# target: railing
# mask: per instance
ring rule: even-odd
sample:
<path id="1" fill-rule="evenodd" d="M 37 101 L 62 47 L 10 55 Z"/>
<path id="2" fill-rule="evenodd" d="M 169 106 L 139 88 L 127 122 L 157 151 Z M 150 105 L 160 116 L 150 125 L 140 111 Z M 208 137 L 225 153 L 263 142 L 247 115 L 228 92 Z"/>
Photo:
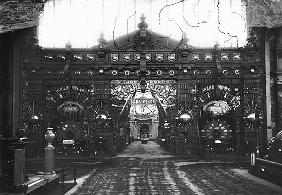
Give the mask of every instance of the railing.
<path id="1" fill-rule="evenodd" d="M 270 181 L 275 183 L 279 185 L 282 185 L 282 164 L 280 163 L 275 162 L 259 158 L 255 158 L 254 163 L 254 164 L 250 166 L 250 172 L 255 175 L 263 178 Z"/>
<path id="2" fill-rule="evenodd" d="M 69 181 L 73 179 L 73 183 L 77 184 L 76 183 L 76 178 L 77 168 L 75 167 L 65 167 L 67 168 L 63 168 L 55 170 L 56 173 L 60 175 L 60 183 L 63 183 L 64 184 L 66 180 L 66 176 L 68 178 L 73 178 L 71 179 L 67 179 L 67 181 Z"/>
<path id="3" fill-rule="evenodd" d="M 43 158 L 44 156 L 44 154 L 45 142 L 34 141 L 30 140 L 28 145 L 26 147 L 26 158 L 32 158 L 30 159 L 39 158 Z"/>
<path id="4" fill-rule="evenodd" d="M 255 165 L 261 168 L 262 169 L 264 168 L 269 170 L 270 171 L 274 171 L 272 172 L 278 173 L 282 175 L 282 164 L 275 162 L 263 159 L 257 158 L 255 160 Z"/>
<path id="5" fill-rule="evenodd" d="M 89 155 L 89 151 L 86 149 L 82 150 L 84 151 L 82 152 L 75 146 L 74 146 L 67 148 L 62 145 L 55 144 L 53 145 L 55 148 L 55 156 L 58 157 L 73 157 L 77 158 L 90 156 Z M 44 149 L 46 146 L 45 142 L 41 141 L 29 141 L 29 143 L 26 148 L 26 158 L 29 159 L 40 158 L 44 158 Z M 78 151 L 80 152 L 77 152 Z"/>

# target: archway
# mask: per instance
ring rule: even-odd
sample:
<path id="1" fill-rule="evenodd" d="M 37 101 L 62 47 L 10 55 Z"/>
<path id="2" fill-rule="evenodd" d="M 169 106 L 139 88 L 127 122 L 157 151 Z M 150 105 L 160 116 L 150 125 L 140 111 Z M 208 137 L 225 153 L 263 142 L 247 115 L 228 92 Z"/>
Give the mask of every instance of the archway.
<path id="1" fill-rule="evenodd" d="M 167 115 L 167 108 L 173 107 L 175 106 L 176 86 L 176 81 L 172 80 L 148 80 L 143 91 L 141 89 L 140 81 L 136 80 L 112 80 L 111 83 L 111 89 L 112 99 L 114 103 L 112 106 L 120 109 L 119 116 L 119 120 L 124 120 L 125 118 L 120 116 L 127 115 L 130 125 L 130 134 L 137 140 L 142 130 L 141 127 L 148 126 L 148 132 L 151 136 L 152 139 L 157 139 L 159 134 L 159 126 L 163 124 L 170 119 Z"/>

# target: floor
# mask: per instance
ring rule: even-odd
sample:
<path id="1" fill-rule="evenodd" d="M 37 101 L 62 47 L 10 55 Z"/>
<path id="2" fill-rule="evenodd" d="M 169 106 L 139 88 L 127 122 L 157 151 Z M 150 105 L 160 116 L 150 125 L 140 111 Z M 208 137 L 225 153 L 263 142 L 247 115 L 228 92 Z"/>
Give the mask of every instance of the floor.
<path id="1" fill-rule="evenodd" d="M 186 194 L 255 194 L 282 194 L 282 188 L 266 181 L 250 175 L 247 171 L 246 164 L 233 161 L 228 162 L 225 158 L 224 162 L 219 159 L 207 160 L 200 160 L 190 159 L 186 157 L 175 157 L 162 150 L 161 147 L 151 140 L 148 144 L 141 144 L 141 142 L 134 142 L 122 153 L 104 163 L 93 165 L 93 171 L 91 172 L 78 182 L 78 185 L 71 190 L 65 195 L 108 194 Z M 76 162 L 83 164 L 84 162 Z"/>

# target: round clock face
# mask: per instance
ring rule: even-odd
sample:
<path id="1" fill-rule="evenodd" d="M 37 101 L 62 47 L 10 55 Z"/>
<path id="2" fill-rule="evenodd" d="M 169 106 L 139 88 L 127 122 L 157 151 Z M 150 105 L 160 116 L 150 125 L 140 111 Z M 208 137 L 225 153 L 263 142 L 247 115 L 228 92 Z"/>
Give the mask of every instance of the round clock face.
<path id="1" fill-rule="evenodd" d="M 206 138 L 211 139 L 225 139 L 230 138 L 231 134 L 232 131 L 230 127 L 227 123 L 226 121 L 212 121 L 208 123 L 204 126 L 204 127 L 202 131 L 203 134 Z"/>

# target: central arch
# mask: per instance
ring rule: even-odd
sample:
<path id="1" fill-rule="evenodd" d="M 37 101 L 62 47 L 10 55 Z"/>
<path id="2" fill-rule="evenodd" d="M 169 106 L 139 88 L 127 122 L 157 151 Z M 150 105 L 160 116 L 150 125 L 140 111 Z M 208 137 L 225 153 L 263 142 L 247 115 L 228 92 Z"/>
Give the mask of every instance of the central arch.
<path id="1" fill-rule="evenodd" d="M 158 130 L 160 125 L 164 124 L 164 121 L 168 120 L 167 113 L 167 108 L 175 106 L 176 92 L 176 81 L 172 80 L 147 80 L 145 86 L 145 91 L 142 90 L 142 85 L 139 80 L 111 80 L 111 89 L 112 99 L 113 103 L 112 106 L 120 109 L 119 116 L 120 121 L 125 119 L 120 116 L 128 115 L 130 126 L 130 133 L 135 139 L 139 137 L 142 132 L 142 127 L 146 126 L 148 129 L 148 133 L 151 134 L 152 139 L 157 139 L 159 134 Z"/>

